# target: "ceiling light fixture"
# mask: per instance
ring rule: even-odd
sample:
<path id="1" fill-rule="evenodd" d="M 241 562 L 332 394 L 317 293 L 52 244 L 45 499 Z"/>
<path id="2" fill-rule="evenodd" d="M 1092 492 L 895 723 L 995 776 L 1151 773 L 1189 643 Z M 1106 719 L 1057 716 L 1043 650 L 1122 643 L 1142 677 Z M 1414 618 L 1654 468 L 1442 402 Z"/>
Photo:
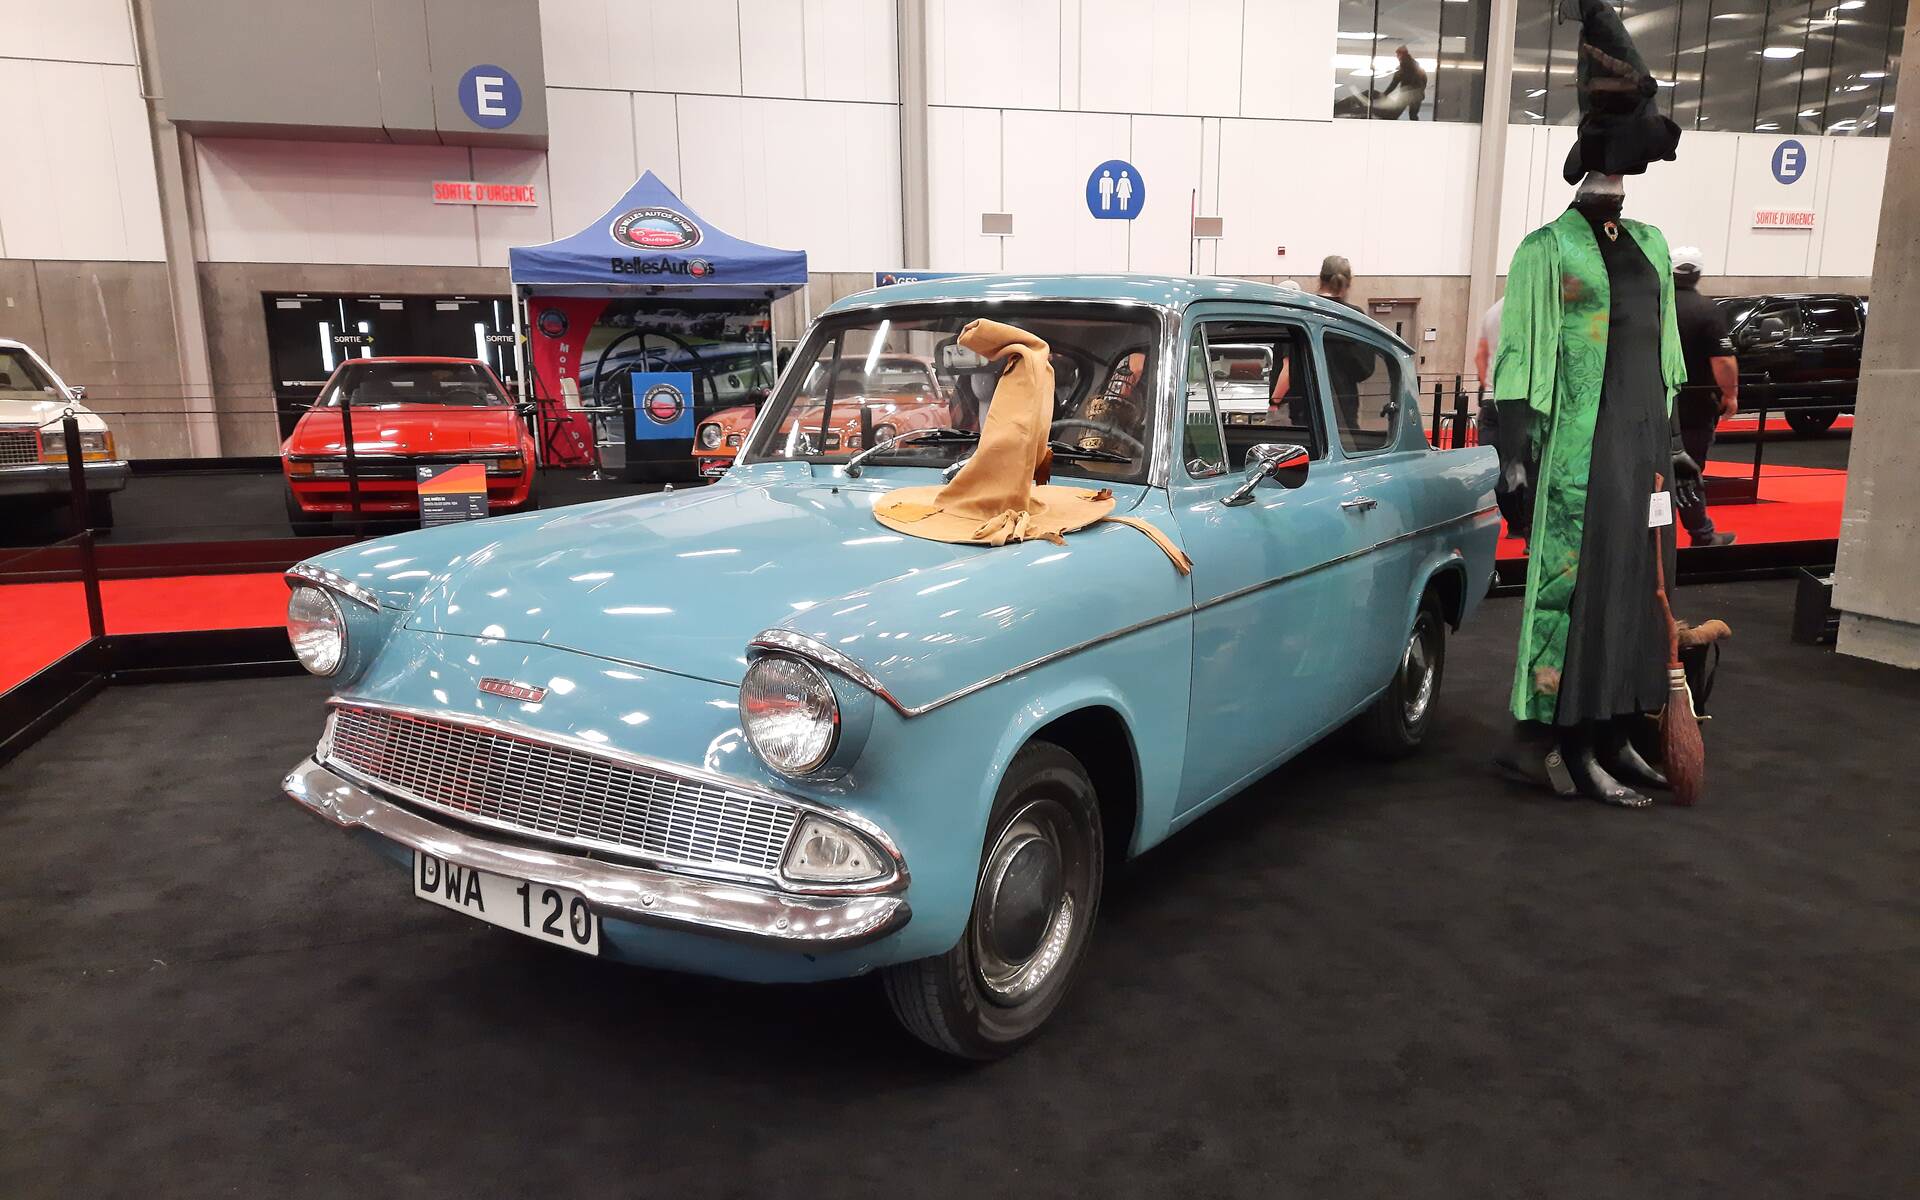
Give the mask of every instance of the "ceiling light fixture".
<path id="1" fill-rule="evenodd" d="M 1802 54 L 1802 47 L 1778 46 L 1767 46 L 1761 52 L 1764 57 L 1772 59 L 1788 59 L 1796 57 Z"/>

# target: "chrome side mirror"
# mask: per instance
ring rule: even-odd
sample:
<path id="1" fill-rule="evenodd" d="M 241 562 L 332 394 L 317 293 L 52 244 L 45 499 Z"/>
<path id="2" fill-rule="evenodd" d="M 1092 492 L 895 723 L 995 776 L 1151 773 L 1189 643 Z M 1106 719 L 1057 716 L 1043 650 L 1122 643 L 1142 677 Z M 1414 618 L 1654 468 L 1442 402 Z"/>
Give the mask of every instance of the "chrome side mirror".
<path id="1" fill-rule="evenodd" d="M 1250 503 L 1259 484 L 1267 478 L 1274 478 L 1283 488 L 1296 489 L 1307 481 L 1310 458 L 1307 448 L 1297 444 L 1279 444 L 1263 443 L 1252 446 L 1248 452 L 1245 478 L 1223 499 L 1223 504 L 1230 507 Z"/>
<path id="2" fill-rule="evenodd" d="M 81 385 L 70 385 L 69 390 L 71 397 L 74 401 L 83 401 L 87 395 L 85 386 Z"/>

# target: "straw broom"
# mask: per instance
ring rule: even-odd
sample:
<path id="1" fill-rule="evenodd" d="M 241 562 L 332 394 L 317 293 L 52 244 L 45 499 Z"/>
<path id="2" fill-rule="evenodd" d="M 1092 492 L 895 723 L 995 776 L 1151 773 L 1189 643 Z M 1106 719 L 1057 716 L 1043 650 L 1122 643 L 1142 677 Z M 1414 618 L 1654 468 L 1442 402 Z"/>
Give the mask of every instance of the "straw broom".
<path id="1" fill-rule="evenodd" d="M 1690 807 L 1700 799 L 1704 786 L 1704 746 L 1688 683 L 1678 652 L 1678 628 L 1670 606 L 1664 576 L 1664 556 L 1660 532 L 1657 527 L 1654 532 L 1656 571 L 1656 595 L 1666 623 L 1669 654 L 1669 694 L 1660 718 L 1660 732 L 1664 771 L 1676 804 Z"/>

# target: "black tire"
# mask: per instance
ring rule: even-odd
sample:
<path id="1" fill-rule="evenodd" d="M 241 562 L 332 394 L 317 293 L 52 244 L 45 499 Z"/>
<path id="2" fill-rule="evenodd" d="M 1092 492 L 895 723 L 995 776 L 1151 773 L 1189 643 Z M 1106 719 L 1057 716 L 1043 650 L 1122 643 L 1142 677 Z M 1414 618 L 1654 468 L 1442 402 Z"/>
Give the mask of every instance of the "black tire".
<path id="1" fill-rule="evenodd" d="M 87 498 L 88 502 L 88 523 L 90 528 L 100 532 L 110 532 L 114 526 L 113 497 L 111 493 L 90 493 Z"/>
<path id="2" fill-rule="evenodd" d="M 316 536 L 328 531 L 330 523 L 325 515 L 315 516 L 307 514 L 299 505 L 290 489 L 283 494 L 289 524 L 294 535 L 299 537 Z"/>
<path id="3" fill-rule="evenodd" d="M 1830 429 L 1836 421 L 1839 414 L 1830 410 L 1787 410 L 1784 415 L 1791 429 L 1801 437 L 1816 436 Z"/>
<path id="4" fill-rule="evenodd" d="M 891 1008 L 904 1027 L 927 1045 L 955 1057 L 984 1061 L 1004 1056 L 1033 1038 L 1067 993 L 1093 931 L 1105 873 L 1103 831 L 1096 791 L 1078 759 L 1055 744 L 1035 741 L 1015 756 L 996 796 L 976 884 L 974 908 L 959 942 L 944 955 L 889 967 L 881 977 Z"/>
<path id="5" fill-rule="evenodd" d="M 1430 592 L 1422 601 L 1390 685 L 1353 723 L 1352 730 L 1361 747 L 1374 756 L 1392 759 L 1406 756 L 1419 749 L 1431 720 L 1444 673 L 1447 625 L 1435 597 Z"/>

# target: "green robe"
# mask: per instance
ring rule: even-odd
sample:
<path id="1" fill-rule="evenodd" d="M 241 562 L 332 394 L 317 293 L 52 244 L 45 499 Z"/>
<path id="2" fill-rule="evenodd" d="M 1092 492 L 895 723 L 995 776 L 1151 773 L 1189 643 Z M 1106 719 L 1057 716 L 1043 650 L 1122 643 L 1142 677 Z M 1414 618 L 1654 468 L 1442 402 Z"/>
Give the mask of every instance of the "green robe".
<path id="1" fill-rule="evenodd" d="M 1610 304 L 1609 281 L 1592 228 L 1581 213 L 1571 210 L 1528 235 L 1517 248 L 1510 267 L 1492 384 L 1495 401 L 1525 400 L 1532 411 L 1533 452 L 1539 465 L 1524 610 L 1510 706 L 1516 718 L 1553 722 L 1582 547 L 1591 449 L 1606 365 Z M 1661 375 L 1666 384 L 1668 413 L 1686 371 L 1675 318 L 1670 253 L 1662 233 L 1651 225 L 1624 219 L 1620 222 L 1661 278 Z"/>

